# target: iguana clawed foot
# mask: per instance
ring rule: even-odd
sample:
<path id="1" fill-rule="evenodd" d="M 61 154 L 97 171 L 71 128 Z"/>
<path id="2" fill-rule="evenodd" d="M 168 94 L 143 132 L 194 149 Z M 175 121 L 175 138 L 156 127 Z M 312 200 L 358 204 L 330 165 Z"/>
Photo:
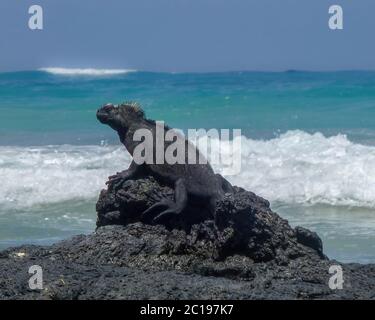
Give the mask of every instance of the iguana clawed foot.
<path id="1" fill-rule="evenodd" d="M 126 169 L 125 171 L 119 172 L 118 171 L 116 175 L 113 175 L 108 177 L 108 182 L 107 180 L 106 185 L 111 186 L 113 190 L 116 190 L 120 188 L 123 182 L 129 179 L 129 175 Z"/>
<path id="2" fill-rule="evenodd" d="M 157 223 L 169 218 L 174 215 L 179 215 L 182 211 L 182 209 L 172 200 L 168 199 L 164 199 L 156 203 L 143 212 L 142 217 L 144 219 L 148 221 L 150 214 L 151 216 L 155 209 L 162 207 L 166 207 L 168 209 L 166 209 L 157 215 L 151 220 L 155 223 Z"/>
<path id="3" fill-rule="evenodd" d="M 132 202 L 136 202 L 138 199 L 131 193 L 124 190 L 120 190 L 116 192 L 116 196 L 121 202 L 125 203 Z"/>

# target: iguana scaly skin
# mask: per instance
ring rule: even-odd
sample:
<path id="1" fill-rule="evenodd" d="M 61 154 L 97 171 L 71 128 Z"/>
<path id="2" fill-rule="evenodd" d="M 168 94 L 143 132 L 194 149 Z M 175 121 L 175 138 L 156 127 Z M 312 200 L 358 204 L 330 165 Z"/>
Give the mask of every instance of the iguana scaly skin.
<path id="1" fill-rule="evenodd" d="M 213 215 L 215 211 L 216 201 L 222 197 L 226 192 L 232 192 L 232 185 L 220 175 L 215 173 L 210 165 L 207 161 L 203 163 L 197 159 L 204 159 L 202 155 L 197 148 L 181 135 L 176 132 L 175 133 L 185 144 L 185 160 L 184 164 L 169 164 L 166 162 L 162 164 L 155 164 L 155 161 L 151 164 L 144 163 L 139 165 L 133 160 L 128 169 L 113 176 L 109 177 L 108 184 L 116 187 L 116 183 L 147 175 L 153 176 L 159 182 L 169 186 L 174 189 L 174 197 L 175 201 L 165 199 L 158 202 L 149 208 L 143 213 L 144 217 L 151 215 L 157 208 L 165 209 L 156 215 L 153 221 L 157 223 L 175 214 L 178 215 L 185 209 L 189 201 L 208 206 Z M 134 141 L 133 137 L 135 132 L 139 129 L 147 129 L 152 132 L 154 148 L 153 149 L 155 159 L 156 129 L 157 123 L 152 120 L 146 119 L 143 111 L 137 104 L 131 103 L 124 103 L 120 105 L 106 104 L 97 111 L 97 117 L 100 122 L 108 125 L 118 133 L 120 140 L 125 146 L 128 152 L 133 156 L 134 150 L 142 141 Z M 188 159 L 188 154 L 192 154 L 196 154 L 197 164 L 189 164 Z M 164 140 L 164 153 L 167 148 L 172 143 Z M 170 129 L 165 125 L 162 129 L 164 134 Z"/>

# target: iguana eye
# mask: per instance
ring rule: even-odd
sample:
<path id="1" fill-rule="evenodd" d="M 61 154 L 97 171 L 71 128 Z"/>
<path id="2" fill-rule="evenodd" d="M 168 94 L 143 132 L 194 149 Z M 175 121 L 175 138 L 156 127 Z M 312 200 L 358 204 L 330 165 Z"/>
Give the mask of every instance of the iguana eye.
<path id="1" fill-rule="evenodd" d="M 112 104 L 106 104 L 103 109 L 106 111 L 110 111 L 109 110 L 114 108 L 114 105 Z"/>

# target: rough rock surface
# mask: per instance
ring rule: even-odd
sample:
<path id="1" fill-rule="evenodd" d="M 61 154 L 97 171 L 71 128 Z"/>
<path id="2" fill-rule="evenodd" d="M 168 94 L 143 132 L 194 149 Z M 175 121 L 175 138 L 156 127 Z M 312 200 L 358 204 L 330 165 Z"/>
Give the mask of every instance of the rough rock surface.
<path id="1" fill-rule="evenodd" d="M 301 256 L 314 255 L 324 258 L 322 251 L 322 243 L 317 234 L 300 227 L 293 230 L 286 221 L 270 210 L 268 201 L 242 188 L 234 187 L 234 193 L 228 193 L 222 200 L 217 203 L 215 216 L 211 216 L 207 207 L 190 204 L 184 213 L 166 222 L 165 228 L 171 231 L 172 236 L 176 235 L 183 240 L 174 245 L 172 252 L 184 250 L 211 258 L 220 260 L 235 254 L 239 254 L 250 258 L 255 262 L 263 262 L 271 260 L 275 260 L 279 263 Z M 165 186 L 160 185 L 153 177 L 125 181 L 120 188 L 115 190 L 111 188 L 102 191 L 97 204 L 98 219 L 97 226 L 101 227 L 107 225 L 126 225 L 137 222 L 152 223 L 148 221 L 142 221 L 142 212 L 161 199 L 173 199 L 173 190 Z M 154 233 L 152 229 L 146 233 Z"/>
<path id="2" fill-rule="evenodd" d="M 321 241 L 317 234 L 301 227 L 291 228 L 286 221 L 270 210 L 268 202 L 252 193 L 236 187 L 234 194 L 228 194 L 217 203 L 215 216 L 210 216 L 205 206 L 190 206 L 183 215 L 170 220 L 166 225 L 156 225 L 148 221 L 142 221 L 141 212 L 162 198 L 173 198 L 173 190 L 160 184 L 149 176 L 135 181 L 125 181 L 118 190 L 111 188 L 102 191 L 97 204 L 98 219 L 96 232 L 90 235 L 81 235 L 48 247 L 28 246 L 13 248 L 0 252 L 0 299 L 342 299 L 375 299 L 375 265 L 341 264 L 324 256 Z M 30 290 L 28 286 L 29 275 L 28 270 L 31 265 L 39 265 L 43 268 L 44 290 Z M 329 266 L 338 264 L 343 268 L 344 282 L 342 290 L 331 290 L 328 285 L 329 277 Z"/>

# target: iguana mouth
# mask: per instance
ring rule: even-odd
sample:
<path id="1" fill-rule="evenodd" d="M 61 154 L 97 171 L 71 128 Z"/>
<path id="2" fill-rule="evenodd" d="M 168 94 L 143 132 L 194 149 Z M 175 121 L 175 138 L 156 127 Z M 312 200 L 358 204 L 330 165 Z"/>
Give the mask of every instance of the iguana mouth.
<path id="1" fill-rule="evenodd" d="M 118 109 L 118 107 L 112 104 L 107 104 L 97 110 L 97 119 L 102 123 L 106 124 L 112 120 L 114 120 L 114 116 L 113 112 Z"/>

